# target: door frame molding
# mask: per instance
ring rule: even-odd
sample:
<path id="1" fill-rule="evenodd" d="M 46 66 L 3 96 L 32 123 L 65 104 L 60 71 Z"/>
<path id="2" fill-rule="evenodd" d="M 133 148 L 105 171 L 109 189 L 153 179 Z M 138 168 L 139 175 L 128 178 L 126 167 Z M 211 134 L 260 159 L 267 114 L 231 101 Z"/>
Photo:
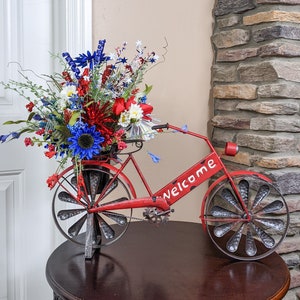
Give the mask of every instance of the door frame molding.
<path id="1" fill-rule="evenodd" d="M 66 1 L 58 0 L 54 0 L 53 5 L 54 44 L 54 49 L 56 52 L 67 51 L 72 55 L 76 55 L 82 52 L 85 52 L 92 47 L 92 0 L 64 0 Z"/>

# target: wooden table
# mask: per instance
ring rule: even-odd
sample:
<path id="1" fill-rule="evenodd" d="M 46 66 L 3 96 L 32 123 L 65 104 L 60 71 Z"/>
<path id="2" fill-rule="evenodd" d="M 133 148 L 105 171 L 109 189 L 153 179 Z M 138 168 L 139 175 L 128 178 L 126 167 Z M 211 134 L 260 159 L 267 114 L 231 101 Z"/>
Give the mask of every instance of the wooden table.
<path id="1" fill-rule="evenodd" d="M 145 222 L 132 222 L 124 237 L 109 247 L 105 247 L 90 260 L 84 260 L 84 251 L 82 247 L 68 241 L 59 246 L 51 255 L 46 266 L 46 276 L 49 283 L 54 292 L 54 299 L 79 299 L 92 300 L 96 299 L 149 300 L 166 300 L 225 299 L 252 300 L 281 299 L 286 293 L 289 287 L 290 275 L 287 267 L 282 259 L 275 253 L 260 261 L 248 262 L 235 261 L 228 258 L 219 252 L 212 243 L 202 229 L 201 224 L 182 222 L 170 222 L 159 226 L 149 224 Z"/>

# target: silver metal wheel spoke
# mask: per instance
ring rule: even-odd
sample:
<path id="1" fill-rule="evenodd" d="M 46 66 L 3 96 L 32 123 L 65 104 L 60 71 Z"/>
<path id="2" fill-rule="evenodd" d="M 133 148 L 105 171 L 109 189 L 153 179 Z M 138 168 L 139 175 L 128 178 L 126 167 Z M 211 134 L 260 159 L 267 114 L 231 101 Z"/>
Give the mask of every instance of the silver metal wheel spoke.
<path id="1" fill-rule="evenodd" d="M 63 201 L 64 202 L 76 204 L 80 204 L 76 201 L 72 195 L 65 191 L 61 191 L 58 195 L 59 200 Z"/>
<path id="2" fill-rule="evenodd" d="M 241 207 L 237 199 L 236 198 L 228 188 L 224 188 L 221 193 L 222 198 L 237 209 L 238 211 L 242 212 Z"/>
<path id="3" fill-rule="evenodd" d="M 241 238 L 242 236 L 242 232 L 245 224 L 243 224 L 233 235 L 228 241 L 226 245 L 227 250 L 233 253 L 234 252 L 236 252 L 240 243 Z"/>
<path id="4" fill-rule="evenodd" d="M 219 206 L 215 206 L 211 209 L 211 213 L 213 217 L 228 218 L 239 218 L 242 217 L 238 214 L 226 209 Z"/>
<path id="5" fill-rule="evenodd" d="M 239 189 L 240 193 L 241 196 L 243 201 L 244 201 L 246 207 L 248 207 L 249 193 L 249 185 L 248 181 L 243 179 L 244 180 L 241 180 L 238 184 Z"/>
<path id="6" fill-rule="evenodd" d="M 255 255 L 257 253 L 257 249 L 253 236 L 252 231 L 248 223 L 247 228 L 246 241 L 245 248 L 247 255 L 251 256 L 251 257 Z"/>
<path id="7" fill-rule="evenodd" d="M 214 235 L 217 237 L 221 237 L 225 235 L 227 233 L 235 226 L 235 222 L 230 222 L 232 223 L 228 223 L 216 226 L 214 229 Z"/>
<path id="8" fill-rule="evenodd" d="M 61 220 L 65 220 L 73 217 L 81 213 L 86 212 L 86 210 L 84 209 L 70 209 L 68 210 L 61 210 L 57 213 L 57 217 Z"/>
<path id="9" fill-rule="evenodd" d="M 259 237 L 266 248 L 270 249 L 274 247 L 275 245 L 275 240 L 268 234 L 262 229 L 254 224 L 255 223 L 251 223 L 255 231 Z"/>
<path id="10" fill-rule="evenodd" d="M 255 222 L 260 223 L 262 225 L 266 226 L 268 228 L 272 228 L 278 231 L 282 231 L 284 229 L 284 225 L 285 225 L 284 221 L 280 219 L 262 218 L 255 218 Z"/>
<path id="11" fill-rule="evenodd" d="M 262 185 L 259 189 L 256 195 L 253 203 L 252 208 L 253 209 L 260 203 L 261 203 L 264 198 L 269 194 L 270 190 L 269 186 L 267 185 Z"/>
<path id="12" fill-rule="evenodd" d="M 108 212 L 106 211 L 104 211 L 103 214 L 104 215 L 117 223 L 118 225 L 123 226 L 127 224 L 127 217 L 121 214 Z"/>
<path id="13" fill-rule="evenodd" d="M 97 219 L 100 229 L 102 233 L 105 237 L 105 238 L 109 240 L 109 239 L 113 239 L 115 236 L 115 232 L 112 228 L 100 215 L 96 214 Z"/>
<path id="14" fill-rule="evenodd" d="M 86 221 L 87 217 L 86 213 L 84 216 L 83 216 L 71 226 L 68 230 L 68 234 L 72 237 L 78 236 L 79 233 L 81 229 Z"/>
<path id="15" fill-rule="evenodd" d="M 255 213 L 262 213 L 260 212 L 267 214 L 272 213 L 278 211 L 282 209 L 284 205 L 282 201 L 280 200 L 276 200 L 272 202 L 267 205 L 260 210 Z"/>
<path id="16" fill-rule="evenodd" d="M 92 170 L 90 171 L 85 171 L 84 174 L 87 172 L 88 177 L 89 181 L 89 184 L 86 184 L 87 188 L 89 189 L 88 191 L 91 197 L 91 201 L 92 205 L 94 203 L 98 188 L 101 180 L 101 176 L 99 176 L 103 173 L 98 174 L 100 173 Z"/>

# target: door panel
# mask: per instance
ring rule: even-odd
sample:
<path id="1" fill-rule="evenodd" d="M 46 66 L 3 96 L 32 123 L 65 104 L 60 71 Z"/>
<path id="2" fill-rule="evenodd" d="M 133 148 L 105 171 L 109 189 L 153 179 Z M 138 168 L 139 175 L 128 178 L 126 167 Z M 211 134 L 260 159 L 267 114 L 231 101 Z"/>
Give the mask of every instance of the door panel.
<path id="1" fill-rule="evenodd" d="M 58 244 L 57 234 L 51 214 L 51 206 L 52 194 L 47 187 L 46 182 L 47 177 L 56 171 L 57 163 L 45 157 L 41 148 L 25 147 L 23 143 L 24 137 L 8 143 L 0 144 L 0 300 L 52 300 L 52 294 L 45 277 L 45 268 L 48 257 Z M 0 0 L 0 81 L 6 82 L 10 79 L 21 80 L 17 70 L 21 68 L 31 75 L 52 73 L 55 66 L 49 52 L 55 53 L 67 49 L 79 48 L 86 45 L 85 32 L 84 27 L 92 21 L 86 19 L 83 12 L 91 9 L 89 0 Z M 12 126 L 2 125 L 3 121 L 26 118 L 25 101 L 12 92 L 5 90 L 0 85 L 0 134 L 6 134 L 16 129 Z M 77 20 L 76 27 L 69 23 L 73 20 Z M 70 42 L 68 35 L 73 37 Z"/>

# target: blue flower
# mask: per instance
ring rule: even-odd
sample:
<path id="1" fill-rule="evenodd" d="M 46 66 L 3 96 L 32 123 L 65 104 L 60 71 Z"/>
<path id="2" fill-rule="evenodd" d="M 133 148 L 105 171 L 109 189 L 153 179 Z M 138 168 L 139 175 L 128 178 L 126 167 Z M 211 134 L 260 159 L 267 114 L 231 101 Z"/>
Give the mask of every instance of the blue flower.
<path id="1" fill-rule="evenodd" d="M 47 124 L 45 121 L 41 121 L 43 122 L 39 122 L 39 128 L 45 128 Z"/>
<path id="2" fill-rule="evenodd" d="M 105 61 L 109 60 L 109 57 L 105 56 L 104 52 L 104 48 L 106 41 L 107 40 L 100 40 L 98 44 L 97 50 L 93 52 L 93 54 L 89 51 L 88 50 L 86 54 L 83 53 L 74 59 L 75 64 L 80 67 L 84 68 L 85 67 L 89 64 L 89 68 L 92 70 L 94 67 L 94 65 L 98 65 Z"/>
<path id="3" fill-rule="evenodd" d="M 11 135 L 9 134 L 7 135 L 0 135 L 0 139 L 1 143 L 2 143 L 6 142 L 7 138 Z"/>
<path id="4" fill-rule="evenodd" d="M 18 139 L 20 135 L 20 133 L 16 132 L 12 132 L 6 135 L 0 135 L 0 142 L 2 143 L 6 142 L 9 137 L 11 136 L 11 139 Z"/>
<path id="5" fill-rule="evenodd" d="M 95 61 L 94 59 L 95 65 L 101 64 L 104 61 L 108 61 L 110 59 L 109 56 L 105 56 L 104 51 L 103 53 L 106 41 L 104 38 L 102 41 L 101 39 L 98 43 L 97 51 L 95 53 Z"/>
<path id="6" fill-rule="evenodd" d="M 145 104 L 147 100 L 147 96 L 145 95 L 141 97 L 140 100 L 141 103 Z"/>
<path id="7" fill-rule="evenodd" d="M 188 132 L 188 126 L 186 124 L 181 127 L 181 128 L 184 132 Z"/>
<path id="8" fill-rule="evenodd" d="M 47 106 L 51 104 L 49 101 L 43 98 L 41 98 L 41 103 L 42 101 L 43 106 Z"/>
<path id="9" fill-rule="evenodd" d="M 87 54 L 81 54 L 77 57 L 74 60 L 77 66 L 82 67 L 82 68 L 87 66 L 88 62 L 89 64 L 89 68 L 92 69 L 93 69 L 94 61 L 96 52 L 95 51 L 92 55 L 90 51 L 87 51 Z"/>
<path id="10" fill-rule="evenodd" d="M 79 95 L 74 94 L 68 99 L 70 102 L 70 108 L 73 110 L 78 110 L 82 109 L 82 105 L 83 99 L 79 97 L 77 96 Z"/>
<path id="11" fill-rule="evenodd" d="M 160 157 L 148 151 L 148 153 L 154 163 L 159 163 L 160 159 Z"/>
<path id="12" fill-rule="evenodd" d="M 80 77 L 80 71 L 77 67 L 75 61 L 73 60 L 68 52 L 64 52 L 63 54 L 62 52 L 62 56 L 63 56 L 70 67 L 71 69 L 74 73 L 77 79 L 81 78 Z"/>
<path id="13" fill-rule="evenodd" d="M 33 117 L 34 120 L 39 121 L 44 119 L 39 115 L 39 114 L 35 114 Z"/>
<path id="14" fill-rule="evenodd" d="M 69 147 L 72 151 L 74 156 L 78 156 L 82 159 L 92 159 L 92 157 L 99 154 L 102 148 L 100 145 L 104 140 L 100 133 L 96 130 L 96 126 L 89 127 L 89 125 L 85 123 L 81 122 L 77 122 L 72 126 L 68 126 L 72 136 L 68 138 L 68 142 L 70 143 Z"/>
<path id="15" fill-rule="evenodd" d="M 124 64 L 128 63 L 127 62 L 127 58 L 123 57 L 125 58 L 120 58 L 120 62 Z"/>
<path id="16" fill-rule="evenodd" d="M 12 139 L 18 139 L 20 137 L 20 133 L 16 132 L 13 132 L 11 133 Z"/>

